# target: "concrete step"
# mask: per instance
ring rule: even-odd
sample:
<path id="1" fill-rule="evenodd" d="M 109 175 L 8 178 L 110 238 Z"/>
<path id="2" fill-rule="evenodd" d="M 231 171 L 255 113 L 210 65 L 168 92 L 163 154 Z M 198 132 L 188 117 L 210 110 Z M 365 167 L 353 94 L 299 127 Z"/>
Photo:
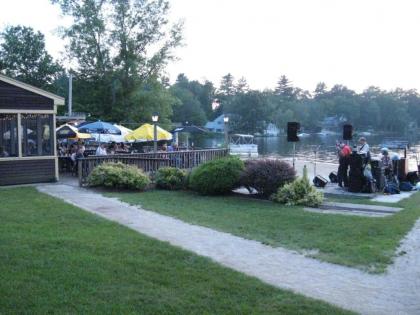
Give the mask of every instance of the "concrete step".
<path id="1" fill-rule="evenodd" d="M 379 205 L 374 205 L 356 204 L 348 203 L 328 202 L 324 202 L 319 208 L 324 210 L 345 211 L 371 212 L 376 213 L 395 213 L 402 210 L 404 208 L 390 207 Z"/>

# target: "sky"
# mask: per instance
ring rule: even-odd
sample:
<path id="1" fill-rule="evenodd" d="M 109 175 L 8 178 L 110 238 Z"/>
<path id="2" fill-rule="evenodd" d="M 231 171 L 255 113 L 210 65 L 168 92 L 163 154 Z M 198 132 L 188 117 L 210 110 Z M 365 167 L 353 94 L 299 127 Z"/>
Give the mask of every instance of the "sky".
<path id="1" fill-rule="evenodd" d="M 371 85 L 386 89 L 393 89 L 397 87 L 420 89 L 420 1 L 415 0 L 230 0 L 171 0 L 171 20 L 183 19 L 185 24 L 184 33 L 184 46 L 177 49 L 176 54 L 179 60 L 169 65 L 166 71 L 173 82 L 178 73 L 185 73 L 188 78 L 202 81 L 208 79 L 219 85 L 222 76 L 230 72 L 237 79 L 244 76 L 251 87 L 257 89 L 274 88 L 280 76 L 285 75 L 298 87 L 312 91 L 318 82 L 323 81 L 330 87 L 335 84 L 343 84 L 359 92 Z M 60 16 L 59 8 L 50 4 L 49 0 L 1 0 L 0 29 L 7 25 L 22 24 L 30 26 L 46 35 L 47 50 L 55 57 L 59 57 L 64 48 L 64 42 L 56 35 L 56 28 L 67 21 Z"/>

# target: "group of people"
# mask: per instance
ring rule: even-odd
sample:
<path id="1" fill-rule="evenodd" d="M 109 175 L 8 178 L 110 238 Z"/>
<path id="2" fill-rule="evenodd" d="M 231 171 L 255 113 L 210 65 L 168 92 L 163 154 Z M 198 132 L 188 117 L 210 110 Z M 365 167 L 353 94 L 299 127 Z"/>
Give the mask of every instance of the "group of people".
<path id="1" fill-rule="evenodd" d="M 368 174 L 370 168 L 369 164 L 371 161 L 371 154 L 369 145 L 367 142 L 366 138 L 362 137 L 358 141 L 358 146 L 355 146 L 352 148 L 347 144 L 343 142 L 338 142 L 337 145 L 339 161 L 339 165 L 337 175 L 338 185 L 341 187 L 348 187 L 349 181 L 348 173 L 350 164 L 350 158 L 351 154 L 357 154 L 361 156 L 362 160 L 362 169 L 364 172 L 364 174 Z M 384 170 L 384 175 L 387 177 L 391 175 L 393 170 L 393 164 L 389 152 L 387 148 L 382 148 L 381 153 L 381 166 Z"/>
<path id="2" fill-rule="evenodd" d="M 119 154 L 130 153 L 130 149 L 129 148 L 126 144 L 122 142 L 120 143 L 113 142 L 109 144 L 101 143 L 100 144 L 97 148 L 95 154 L 97 156 L 103 156 L 108 155 Z"/>

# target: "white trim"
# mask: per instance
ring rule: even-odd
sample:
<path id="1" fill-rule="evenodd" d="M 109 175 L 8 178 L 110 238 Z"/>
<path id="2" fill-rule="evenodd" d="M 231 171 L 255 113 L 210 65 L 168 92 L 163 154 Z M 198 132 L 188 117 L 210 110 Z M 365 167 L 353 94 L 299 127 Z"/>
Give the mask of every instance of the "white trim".
<path id="1" fill-rule="evenodd" d="M 57 153 L 57 147 L 56 130 L 55 126 L 56 124 L 56 116 L 57 115 L 53 114 L 53 135 L 53 141 L 55 161 L 55 173 L 56 181 L 59 181 L 59 169 Z"/>
<path id="2" fill-rule="evenodd" d="M 53 100 L 54 101 L 54 105 L 63 105 L 65 104 L 65 100 L 64 98 L 49 92 L 43 90 L 33 86 L 16 80 L 0 74 L 0 80 L 10 84 L 26 90 Z"/>
<path id="3" fill-rule="evenodd" d="M 33 160 L 46 160 L 55 159 L 58 157 L 54 156 L 29 156 L 27 157 L 12 157 L 0 158 L 0 163 L 4 161 L 16 161 Z"/>
<path id="4" fill-rule="evenodd" d="M 23 154 L 22 153 L 22 139 L 23 141 L 22 133 L 23 127 L 22 129 L 21 119 L 21 115 L 19 112 L 17 115 L 17 126 L 18 144 L 18 157 L 21 158 Z"/>
<path id="5" fill-rule="evenodd" d="M 55 111 L 53 110 L 39 110 L 29 109 L 25 110 L 11 109 L 0 109 L 0 113 L 15 114 L 19 114 L 17 113 L 24 114 L 55 114 Z"/>

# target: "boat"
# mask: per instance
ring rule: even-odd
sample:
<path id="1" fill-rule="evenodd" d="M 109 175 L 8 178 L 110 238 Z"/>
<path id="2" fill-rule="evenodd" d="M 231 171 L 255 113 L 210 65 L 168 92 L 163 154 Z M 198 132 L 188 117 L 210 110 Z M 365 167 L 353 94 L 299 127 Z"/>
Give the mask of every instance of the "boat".
<path id="1" fill-rule="evenodd" d="M 309 137 L 310 135 L 310 134 L 302 132 L 303 133 L 299 133 L 298 136 L 299 137 Z"/>
<path id="2" fill-rule="evenodd" d="M 253 135 L 243 134 L 232 134 L 230 140 L 229 148 L 230 150 L 230 154 L 235 155 L 237 155 L 243 157 L 257 157 L 258 155 L 258 146 L 254 141 L 254 137 Z"/>

